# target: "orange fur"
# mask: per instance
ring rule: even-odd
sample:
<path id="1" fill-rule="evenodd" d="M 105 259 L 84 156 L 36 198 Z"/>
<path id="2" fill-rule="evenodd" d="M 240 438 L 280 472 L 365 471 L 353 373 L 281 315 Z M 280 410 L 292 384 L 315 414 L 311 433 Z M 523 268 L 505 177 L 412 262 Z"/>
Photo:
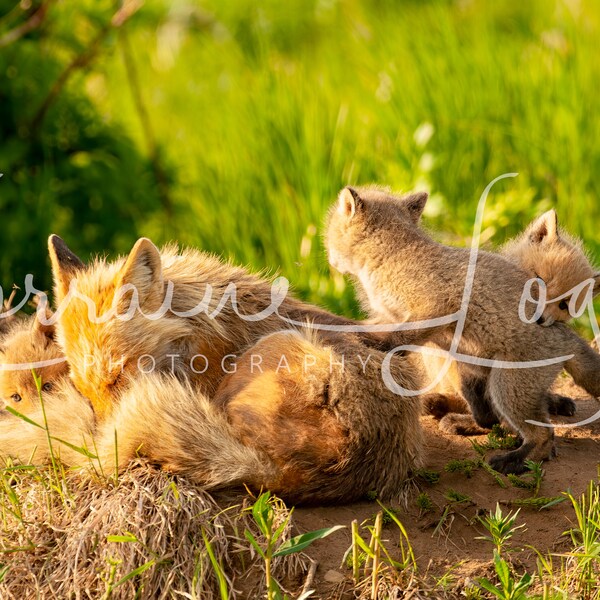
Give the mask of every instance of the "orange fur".
<path id="1" fill-rule="evenodd" d="M 409 473 L 421 464 L 422 447 L 418 399 L 399 398 L 388 391 L 379 377 L 383 354 L 367 349 L 354 339 L 341 340 L 332 345 L 322 342 L 310 330 L 277 332 L 262 338 L 238 358 L 235 369 L 224 377 L 213 401 L 188 383 L 158 372 L 129 381 L 109 417 L 96 425 L 92 409 L 65 376 L 64 367 L 60 374 L 45 370 L 45 380 L 55 382 L 55 391 L 43 395 L 47 420 L 55 452 L 67 465 L 87 467 L 91 460 L 59 440 L 97 452 L 99 460 L 91 459 L 93 468 L 106 474 L 125 468 L 138 454 L 170 471 L 181 474 L 210 489 L 246 484 L 257 491 L 266 487 L 291 502 L 305 503 L 350 501 L 361 497 L 371 490 L 386 498 L 400 495 Z M 46 462 L 50 459 L 45 430 L 7 414 L 0 421 L 0 453 L 24 461 L 33 460 Z M 3 354 L 22 361 L 43 360 L 60 355 L 59 347 L 49 337 L 37 335 L 29 322 L 11 336 Z M 396 379 L 407 385 L 417 385 L 419 372 L 409 359 L 398 359 L 393 366 Z M 43 423 L 39 401 L 32 395 L 25 413 L 36 422 Z M 256 368 L 256 356 L 261 358 L 260 370 Z"/>
<path id="2" fill-rule="evenodd" d="M 113 410 L 115 400 L 123 390 L 125 383 L 139 375 L 140 359 L 152 355 L 156 372 L 173 372 L 177 377 L 188 379 L 204 393 L 213 394 L 224 374 L 221 364 L 223 357 L 247 347 L 263 336 L 288 326 L 277 313 L 256 321 L 244 320 L 233 310 L 231 302 L 227 300 L 216 317 L 209 316 L 224 298 L 228 286 L 235 283 L 238 309 L 242 315 L 254 315 L 271 306 L 271 281 L 224 262 L 211 255 L 193 250 L 180 251 L 171 246 L 159 250 L 148 240 L 143 238 L 138 241 L 127 258 L 110 263 L 99 259 L 86 267 L 57 236 L 51 236 L 49 246 L 55 284 L 56 301 L 61 304 L 72 282 L 76 283 L 78 291 L 89 298 L 96 315 L 104 315 L 114 306 L 118 314 L 126 313 L 131 305 L 131 295 L 116 296 L 122 285 L 133 285 L 137 289 L 140 307 L 147 314 L 156 311 L 164 301 L 168 281 L 173 284 L 172 309 L 160 318 L 150 321 L 137 310 L 129 321 L 113 317 L 102 323 L 96 323 L 89 318 L 88 307 L 82 299 L 72 299 L 64 309 L 58 323 L 58 340 L 69 361 L 72 379 L 80 392 L 90 399 L 99 418 L 105 418 Z M 288 295 L 278 310 L 281 315 L 297 321 L 317 320 L 349 324 L 347 320 L 306 304 Z M 195 373 L 189 364 L 195 355 L 206 356 L 210 365 L 203 374 Z M 192 310 L 204 301 L 208 309 L 193 316 L 179 317 L 173 313 Z"/>

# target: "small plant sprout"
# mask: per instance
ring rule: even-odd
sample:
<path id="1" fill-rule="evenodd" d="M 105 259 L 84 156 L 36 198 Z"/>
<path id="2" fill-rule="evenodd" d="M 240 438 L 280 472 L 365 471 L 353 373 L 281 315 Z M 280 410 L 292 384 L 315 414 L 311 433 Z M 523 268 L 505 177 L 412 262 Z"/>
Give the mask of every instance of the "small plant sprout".
<path id="1" fill-rule="evenodd" d="M 277 526 L 275 522 L 276 512 L 273 504 L 279 500 L 271 495 L 269 491 L 261 494 L 251 507 L 252 517 L 264 539 L 261 543 L 248 528 L 244 531 L 244 535 L 264 561 L 267 592 L 267 600 L 278 600 L 283 598 L 280 586 L 272 575 L 272 562 L 274 558 L 303 551 L 315 541 L 326 537 L 334 532 L 344 528 L 344 526 L 337 526 L 321 529 L 296 536 L 285 541 L 280 541 L 289 523 L 293 510 L 292 508 L 284 520 Z"/>
<path id="2" fill-rule="evenodd" d="M 534 498 L 538 495 L 543 477 L 545 472 L 542 467 L 542 463 L 528 460 L 524 462 L 528 470 L 526 474 L 526 478 L 511 474 L 507 476 L 512 485 L 519 488 L 529 490 L 532 494 Z"/>
<path id="3" fill-rule="evenodd" d="M 569 491 L 566 495 L 573 505 L 578 526 L 566 532 L 570 535 L 574 548 L 568 556 L 576 565 L 574 577 L 578 591 L 582 593 L 581 597 L 588 598 L 596 597 L 593 593 L 598 591 L 598 582 L 600 578 L 600 484 L 591 481 L 586 492 L 577 500 Z"/>
<path id="4" fill-rule="evenodd" d="M 507 543 L 513 536 L 517 530 L 524 528 L 524 525 L 515 526 L 516 520 L 520 510 L 519 508 L 514 514 L 510 512 L 504 516 L 501 507 L 497 503 L 495 512 L 490 512 L 485 518 L 479 517 L 480 521 L 491 535 L 487 536 L 480 536 L 476 538 L 485 540 L 494 544 L 497 553 L 501 553 Z"/>
<path id="5" fill-rule="evenodd" d="M 496 423 L 492 428 L 491 432 L 487 436 L 487 444 L 488 449 L 511 449 L 515 448 L 517 444 L 517 440 L 516 436 L 512 435 L 500 425 Z"/>
<path id="6" fill-rule="evenodd" d="M 439 482 L 440 477 L 440 473 L 434 470 L 422 468 L 415 472 L 416 477 L 421 479 L 430 484 L 435 484 Z"/>
<path id="7" fill-rule="evenodd" d="M 417 496 L 416 503 L 421 515 L 432 510 L 433 508 L 433 503 L 430 496 L 426 492 L 422 492 Z"/>
<path id="8" fill-rule="evenodd" d="M 499 551 L 494 549 L 494 567 L 500 584 L 496 586 L 486 578 L 480 578 L 478 581 L 480 586 L 494 597 L 500 600 L 527 600 L 528 597 L 527 592 L 532 583 L 532 577 L 526 573 L 517 581 L 507 561 L 501 557 Z"/>
<path id="9" fill-rule="evenodd" d="M 472 501 L 471 497 L 467 495 L 450 488 L 447 491 L 445 495 L 446 499 L 452 504 L 458 504 L 470 502 Z"/>
<path id="10" fill-rule="evenodd" d="M 444 470 L 449 473 L 459 472 L 464 474 L 468 478 L 470 478 L 475 470 L 479 467 L 479 461 L 467 459 L 465 460 L 452 459 L 445 465 Z"/>

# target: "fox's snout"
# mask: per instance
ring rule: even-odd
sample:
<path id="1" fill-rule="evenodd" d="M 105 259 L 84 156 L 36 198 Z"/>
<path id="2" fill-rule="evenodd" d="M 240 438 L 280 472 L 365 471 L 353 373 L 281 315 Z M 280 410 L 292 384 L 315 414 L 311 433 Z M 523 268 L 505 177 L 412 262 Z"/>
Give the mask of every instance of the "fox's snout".
<path id="1" fill-rule="evenodd" d="M 537 320 L 537 324 L 542 326 L 544 327 L 548 327 L 555 323 L 556 320 L 554 316 L 550 315 L 545 315 L 547 316 L 542 316 Z"/>

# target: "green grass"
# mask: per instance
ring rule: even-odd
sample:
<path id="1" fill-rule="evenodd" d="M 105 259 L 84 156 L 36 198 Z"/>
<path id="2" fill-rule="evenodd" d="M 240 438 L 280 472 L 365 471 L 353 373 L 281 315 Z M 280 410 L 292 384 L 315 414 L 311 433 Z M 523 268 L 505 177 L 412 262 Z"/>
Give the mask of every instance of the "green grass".
<path id="1" fill-rule="evenodd" d="M 63 69 L 84 51 L 115 10 L 111 1 L 54 4 L 39 38 L 42 51 L 55 62 L 27 70 L 38 47 L 13 45 L 7 61 L 12 97 L 28 98 L 22 106 L 0 106 L 9 123 L 15 117 L 15 148 L 21 152 L 25 142 L 41 156 L 30 171 L 7 172 L 3 185 L 13 185 L 28 209 L 20 220 L 11 219 L 10 235 L 1 243 L 4 287 L 23 271 L 36 263 L 17 257 L 9 239 L 22 234 L 34 243 L 38 279 L 48 285 L 47 264 L 39 264 L 48 229 L 66 233 L 77 251 L 125 251 L 142 233 L 161 243 L 171 239 L 204 248 L 244 264 L 285 274 L 303 297 L 349 314 L 358 311 L 350 285 L 328 268 L 320 240 L 325 212 L 343 184 L 379 182 L 400 189 L 425 186 L 432 194 L 426 217 L 441 239 L 459 245 L 468 243 L 478 197 L 488 182 L 501 173 L 517 171 L 520 177 L 499 183 L 488 202 L 482 239 L 491 246 L 502 243 L 543 210 L 555 205 L 566 228 L 583 239 L 597 258 L 600 252 L 595 225 L 600 217 L 599 188 L 594 175 L 600 171 L 600 121 L 596 109 L 600 62 L 593 60 L 600 31 L 600 7 L 592 0 L 533 0 L 529 2 L 345 0 L 227 0 L 148 0 L 117 36 L 114 32 L 100 43 L 96 57 L 83 69 L 75 70 L 59 97 L 79 99 L 78 111 L 87 115 L 97 109 L 94 125 L 68 123 L 69 106 L 51 107 L 45 125 L 53 132 L 42 152 L 23 128 Z M 159 184 L 133 154 L 150 159 L 149 128 L 168 191 L 169 212 L 152 195 Z M 67 166 L 53 162 L 64 140 Z M 0 28 L 16 24 L 14 10 Z M 139 100 L 151 125 L 143 127 Z M 78 140 L 71 133 L 79 128 L 89 137 Z"/>
<path id="2" fill-rule="evenodd" d="M 600 63 L 589 60 L 595 49 L 600 9 L 592 3 L 534 1 L 525 3 L 445 2 L 306 1 L 222 2 L 211 0 L 197 4 L 177 3 L 168 12 L 163 2 L 154 1 L 134 18 L 129 29 L 149 113 L 166 161 L 176 169 L 173 196 L 178 210 L 170 223 L 163 219 L 147 224 L 148 233 L 159 240 L 174 237 L 260 268 L 280 269 L 305 296 L 340 310 L 353 310 L 352 294 L 340 279 L 329 273 L 320 243 L 323 215 L 341 186 L 347 183 L 379 182 L 404 189 L 422 185 L 435 194 L 428 215 L 453 243 L 465 243 L 471 230 L 476 200 L 487 183 L 501 172 L 518 171 L 518 179 L 501 183 L 490 197 L 483 238 L 498 244 L 548 206 L 556 206 L 565 226 L 599 252 L 594 224 L 599 216 L 597 173 L 600 167 L 599 124 L 594 107 Z M 143 147 L 142 129 L 127 90 L 127 77 L 118 51 L 101 63 L 102 78 L 95 75 L 95 92 L 100 109 L 129 130 Z"/>

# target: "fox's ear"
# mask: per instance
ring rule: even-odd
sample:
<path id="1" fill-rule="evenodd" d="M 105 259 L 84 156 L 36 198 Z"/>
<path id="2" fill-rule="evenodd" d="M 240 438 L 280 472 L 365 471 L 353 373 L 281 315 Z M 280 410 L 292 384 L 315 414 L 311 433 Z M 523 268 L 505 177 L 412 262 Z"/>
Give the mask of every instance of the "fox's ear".
<path id="1" fill-rule="evenodd" d="M 593 289 L 593 296 L 600 294 L 600 273 L 596 273 L 593 277 L 595 282 Z"/>
<path id="2" fill-rule="evenodd" d="M 53 234 L 49 238 L 48 243 L 49 253 L 51 261 L 57 301 L 60 302 L 68 292 L 71 280 L 76 277 L 79 272 L 85 269 L 84 263 L 73 253 L 59 236 Z"/>
<path id="3" fill-rule="evenodd" d="M 338 197 L 339 203 L 338 209 L 340 213 L 350 219 L 358 212 L 362 210 L 364 204 L 358 193 L 354 188 L 348 186 L 342 189 Z"/>
<path id="4" fill-rule="evenodd" d="M 156 246 L 148 238 L 140 238 L 134 246 L 120 272 L 120 285 L 131 284 L 137 289 L 140 306 L 151 309 L 158 309 L 162 303 L 164 294 L 164 287 L 162 265 L 160 253 Z"/>
<path id="5" fill-rule="evenodd" d="M 418 223 L 421 217 L 428 199 L 429 195 L 427 192 L 416 192 L 403 197 L 402 200 L 404 206 L 408 211 L 409 216 L 414 223 Z"/>
<path id="6" fill-rule="evenodd" d="M 48 305 L 47 300 L 44 302 L 40 302 L 33 319 L 33 330 L 40 333 L 44 334 L 48 340 L 54 340 L 56 329 L 54 324 L 42 323 L 41 318 L 44 318 L 45 321 L 49 321 L 52 318 L 53 314 Z"/>
<path id="7" fill-rule="evenodd" d="M 540 243 L 545 240 L 548 241 L 555 241 L 558 237 L 558 218 L 555 210 L 551 209 L 542 215 L 531 224 L 529 230 L 529 234 L 530 240 L 534 243 Z"/>

